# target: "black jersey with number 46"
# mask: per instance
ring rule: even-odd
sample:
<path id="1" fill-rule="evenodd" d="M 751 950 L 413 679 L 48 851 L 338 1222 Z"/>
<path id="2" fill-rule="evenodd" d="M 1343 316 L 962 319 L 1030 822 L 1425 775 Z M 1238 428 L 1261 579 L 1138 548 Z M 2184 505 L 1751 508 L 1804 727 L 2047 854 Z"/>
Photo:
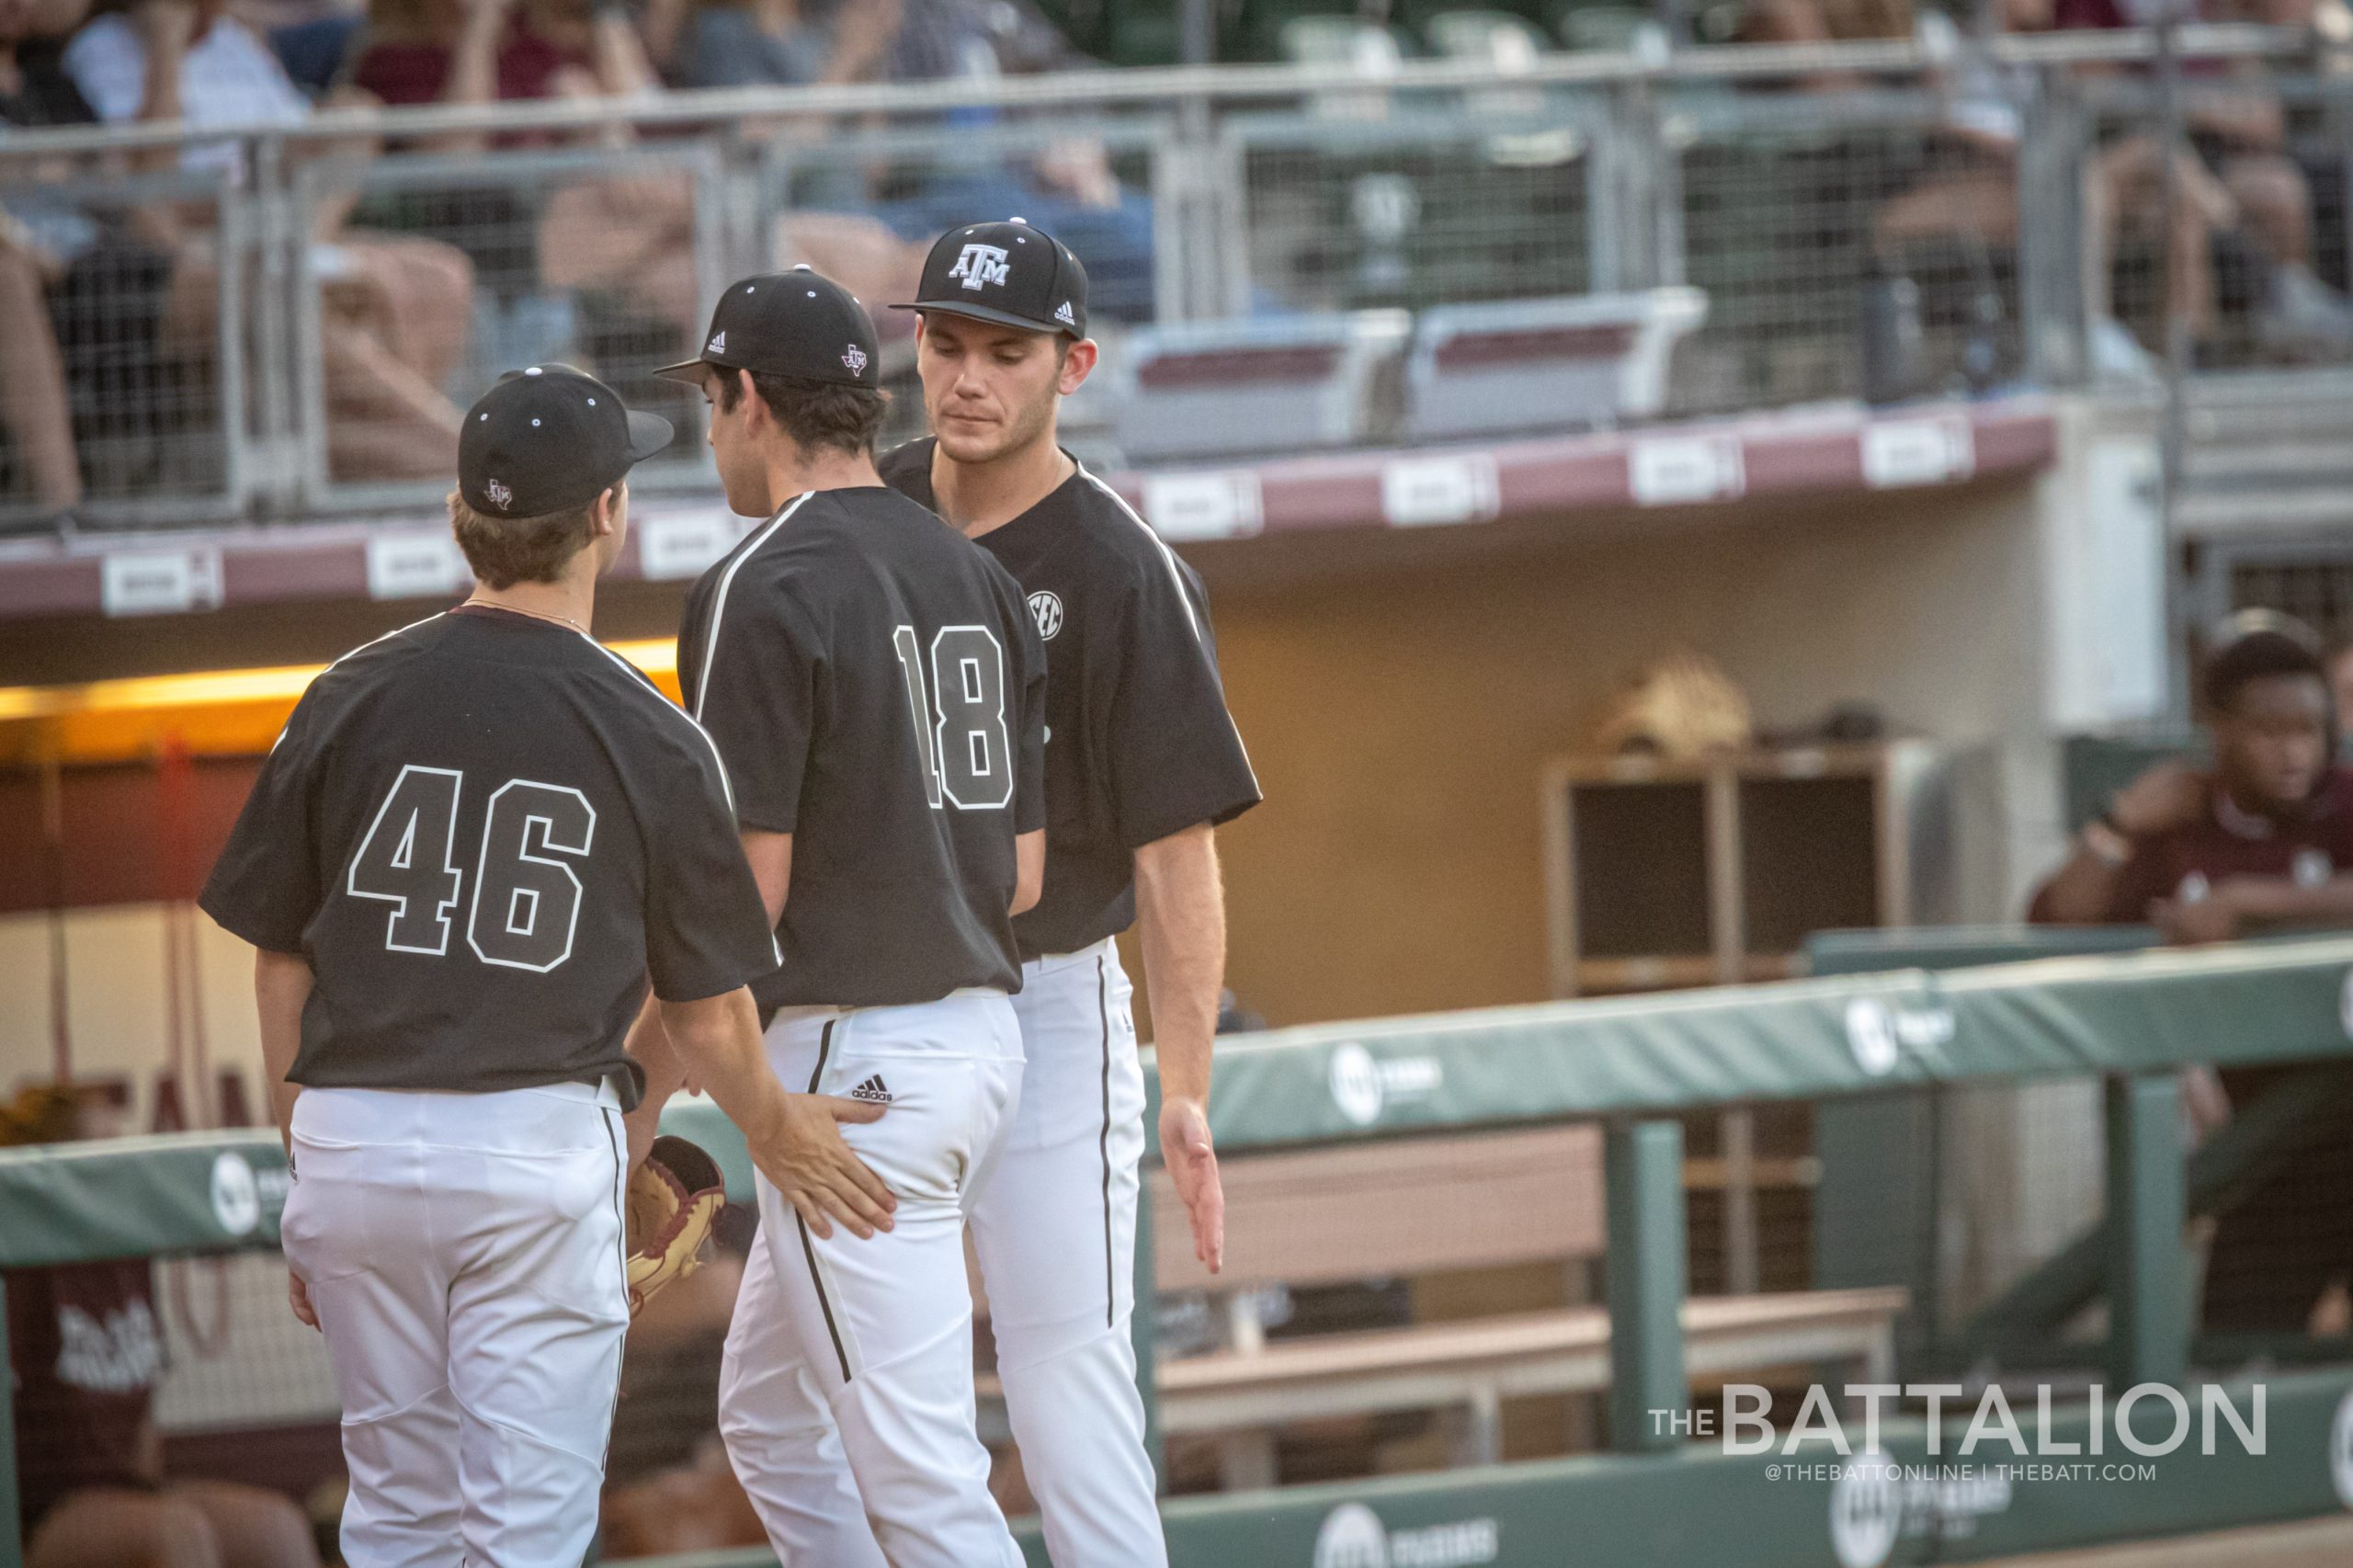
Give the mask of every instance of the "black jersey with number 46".
<path id="1" fill-rule="evenodd" d="M 707 572 L 690 590 L 679 640 L 679 674 L 689 708 L 717 744 L 731 774 L 738 816 L 747 828 L 792 835 L 789 893 L 778 933 L 782 966 L 753 987 L 762 1005 L 872 1006 L 925 1003 L 968 986 L 1020 987 L 1009 906 L 1016 887 L 1016 835 L 1041 828 L 1045 659 L 1016 581 L 987 553 L 897 492 L 879 486 L 817 491 L 796 497 Z"/>
<path id="2" fill-rule="evenodd" d="M 306 954 L 315 976 L 291 1080 L 304 1085 L 483 1092 L 615 1077 L 631 1105 L 642 1084 L 621 1046 L 648 982 L 664 1000 L 690 1001 L 731 991 L 773 967 L 776 950 L 736 834 L 723 771 L 709 739 L 634 668 L 582 633 L 535 617 L 469 608 L 432 618 L 348 653 L 312 683 L 263 767 L 199 900 L 220 925 L 266 949 Z"/>

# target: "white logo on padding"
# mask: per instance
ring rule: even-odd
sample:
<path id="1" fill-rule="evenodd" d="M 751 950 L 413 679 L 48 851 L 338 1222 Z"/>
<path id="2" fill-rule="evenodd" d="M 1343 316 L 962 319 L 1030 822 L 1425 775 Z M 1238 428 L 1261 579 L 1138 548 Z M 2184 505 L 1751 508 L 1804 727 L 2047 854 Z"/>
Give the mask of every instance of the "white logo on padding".
<path id="1" fill-rule="evenodd" d="M 724 352 L 726 334 L 722 329 L 712 335 L 706 347 L 706 354 Z"/>
<path id="2" fill-rule="evenodd" d="M 962 285 L 967 290 L 979 291 L 984 285 L 1003 287 L 1009 279 L 1008 253 L 1005 248 L 977 244 L 967 244 L 947 277 L 962 280 Z"/>
<path id="3" fill-rule="evenodd" d="M 1312 1568 L 1473 1568 L 1496 1562 L 1500 1554 L 1500 1526 L 1493 1517 L 1477 1517 L 1391 1531 L 1370 1507 L 1359 1502 L 1339 1504 L 1324 1519 L 1317 1534 Z"/>
<path id="4" fill-rule="evenodd" d="M 1366 1505 L 1352 1502 L 1340 1505 L 1327 1516 L 1317 1534 L 1313 1562 L 1314 1568 L 1389 1568 L 1388 1532 L 1378 1516 Z"/>
<path id="5" fill-rule="evenodd" d="M 1384 1098 L 1378 1065 L 1361 1044 L 1348 1042 L 1335 1050 L 1328 1065 L 1328 1082 L 1335 1103 L 1347 1121 L 1358 1126 L 1368 1126 L 1379 1119 Z"/>
<path id="6" fill-rule="evenodd" d="M 1066 325 L 1074 326 L 1074 312 L 1071 301 L 1063 301 L 1055 312 L 1055 318 Z"/>
<path id="7" fill-rule="evenodd" d="M 235 1238 L 251 1234 L 260 1223 L 260 1204 L 256 1175 L 250 1164 L 239 1153 L 225 1151 L 217 1157 L 210 1172 L 210 1195 L 215 1218 L 227 1234 Z"/>
<path id="8" fill-rule="evenodd" d="M 1896 1066 L 1900 1055 L 1890 1014 L 1885 1005 L 1873 998 L 1857 998 L 1848 1004 L 1844 1017 L 1852 1056 L 1864 1073 L 1874 1077 L 1884 1075 Z"/>
<path id="9" fill-rule="evenodd" d="M 1893 1551 L 1903 1520 L 1903 1501 L 1890 1457 L 1875 1449 L 1858 1455 L 1851 1463 L 1842 1464 L 1829 1497 L 1829 1530 L 1834 1554 L 1840 1568 L 1881 1568 Z"/>
<path id="10" fill-rule="evenodd" d="M 853 343 L 847 347 L 841 358 L 842 363 L 855 374 L 861 373 L 869 361 L 869 357 L 860 347 Z"/>
<path id="11" fill-rule="evenodd" d="M 1063 625 L 1063 608 L 1058 597 L 1051 591 L 1040 590 L 1029 596 L 1028 601 L 1041 640 L 1051 641 Z"/>

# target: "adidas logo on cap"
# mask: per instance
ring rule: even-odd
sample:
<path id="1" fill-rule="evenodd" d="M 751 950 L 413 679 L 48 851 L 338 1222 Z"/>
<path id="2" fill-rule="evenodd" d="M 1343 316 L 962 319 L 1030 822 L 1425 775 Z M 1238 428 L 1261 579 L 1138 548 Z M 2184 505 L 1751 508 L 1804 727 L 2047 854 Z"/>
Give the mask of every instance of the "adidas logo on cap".
<path id="1" fill-rule="evenodd" d="M 879 1074 L 874 1074 L 851 1090 L 848 1097 L 865 1102 L 887 1105 L 892 1103 L 894 1098 Z"/>
<path id="2" fill-rule="evenodd" d="M 1074 314 L 1072 304 L 1066 301 L 1062 303 L 1055 312 L 1055 318 L 1066 325 L 1074 325 Z"/>
<path id="3" fill-rule="evenodd" d="M 706 353 L 724 352 L 726 333 L 722 330 L 714 334 L 706 347 Z"/>

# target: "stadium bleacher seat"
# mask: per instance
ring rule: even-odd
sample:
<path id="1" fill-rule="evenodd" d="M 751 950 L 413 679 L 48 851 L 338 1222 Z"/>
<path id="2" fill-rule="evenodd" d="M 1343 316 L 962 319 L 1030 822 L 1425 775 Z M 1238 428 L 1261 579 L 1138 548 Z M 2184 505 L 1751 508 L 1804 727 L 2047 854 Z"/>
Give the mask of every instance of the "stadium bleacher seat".
<path id="1" fill-rule="evenodd" d="M 1442 12 L 1429 18 L 1423 32 L 1433 52 L 1444 58 L 1488 61 L 1501 74 L 1523 74 L 1549 47 L 1541 31 L 1523 16 L 1487 8 Z"/>
<path id="2" fill-rule="evenodd" d="M 1658 415 L 1665 404 L 1674 345 L 1703 322 L 1707 300 L 1697 289 L 1669 288 L 1642 292 L 1442 307 L 1421 314 L 1406 364 L 1406 433 L 1416 441 L 1602 426 Z"/>
<path id="3" fill-rule="evenodd" d="M 1664 63 L 1670 41 L 1664 28 L 1648 11 L 1631 6 L 1579 4 L 1563 7 L 1557 15 L 1555 28 L 1566 48 L 1575 51 L 1628 51 Z"/>
<path id="4" fill-rule="evenodd" d="M 1175 324 L 1140 331 L 1133 336 L 1120 372 L 1122 399 L 1116 425 L 1118 445 L 1129 461 L 1147 465 L 1336 448 L 1366 441 L 1373 429 L 1371 391 L 1377 371 L 1403 349 L 1410 322 L 1403 311 L 1368 311 L 1267 319 Z"/>
<path id="5" fill-rule="evenodd" d="M 1496 85 L 1473 88 L 1465 93 L 1465 108 L 1481 118 L 1532 117 L 1542 113 L 1546 106 L 1546 90 L 1532 85 L 1514 85 L 1511 79 L 1526 75 L 1550 49 L 1550 42 L 1533 22 L 1515 13 L 1487 8 L 1442 12 L 1429 18 L 1423 32 L 1433 53 L 1446 59 L 1485 63 L 1502 80 Z M 1549 138 L 1549 144 L 1532 145 L 1527 135 L 1499 136 L 1489 140 L 1489 156 L 1496 162 L 1533 165 L 1564 162 L 1575 150 L 1574 136 L 1564 129 Z"/>

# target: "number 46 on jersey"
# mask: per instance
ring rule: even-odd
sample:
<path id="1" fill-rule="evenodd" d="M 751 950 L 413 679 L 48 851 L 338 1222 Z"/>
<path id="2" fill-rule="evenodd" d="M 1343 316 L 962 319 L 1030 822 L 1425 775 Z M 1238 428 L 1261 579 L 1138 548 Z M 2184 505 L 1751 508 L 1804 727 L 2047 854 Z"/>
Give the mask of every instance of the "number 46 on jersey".
<path id="1" fill-rule="evenodd" d="M 571 957 L 583 886 L 565 858 L 585 858 L 590 851 L 597 813 L 578 789 L 511 778 L 492 791 L 473 860 L 472 898 L 465 915 L 466 941 L 477 959 L 490 965 L 543 972 L 554 970 Z M 350 896 L 390 903 L 384 943 L 389 950 L 438 956 L 448 955 L 455 909 L 464 897 L 468 872 L 457 862 L 457 818 L 465 778 L 461 771 L 412 764 L 404 767 L 380 806 L 349 866 L 346 887 Z"/>

